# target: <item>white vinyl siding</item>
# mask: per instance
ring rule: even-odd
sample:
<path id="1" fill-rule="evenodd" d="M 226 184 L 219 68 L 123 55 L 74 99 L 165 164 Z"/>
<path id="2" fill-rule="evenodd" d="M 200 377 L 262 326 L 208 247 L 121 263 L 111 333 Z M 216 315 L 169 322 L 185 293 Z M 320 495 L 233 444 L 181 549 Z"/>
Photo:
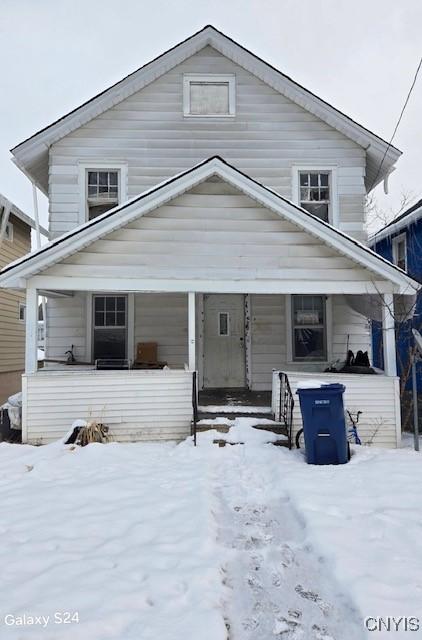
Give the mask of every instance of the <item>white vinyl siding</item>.
<path id="1" fill-rule="evenodd" d="M 328 383 L 340 382 L 345 385 L 344 403 L 346 408 L 353 412 L 363 411 L 357 428 L 363 444 L 372 444 L 377 447 L 395 448 L 400 444 L 400 424 L 399 379 L 382 375 L 332 374 L 318 374 L 318 380 L 323 380 Z M 282 369 L 287 373 L 295 402 L 293 418 L 293 428 L 294 434 L 302 427 L 302 423 L 299 400 L 296 392 L 299 381 L 316 377 L 313 373 L 296 373 L 288 369 Z M 279 382 L 278 371 L 273 373 L 272 406 L 273 410 L 278 416 L 279 408 Z"/>
<path id="2" fill-rule="evenodd" d="M 186 294 L 168 294 L 140 293 L 135 295 L 135 350 L 137 342 L 157 342 L 158 348 L 158 360 L 166 363 L 173 368 L 183 368 L 188 361 L 188 302 Z"/>
<path id="3" fill-rule="evenodd" d="M 271 390 L 271 382 L 272 370 L 278 368 L 286 362 L 285 295 L 251 295 L 251 373 L 252 389 L 257 390 Z"/>
<path id="4" fill-rule="evenodd" d="M 349 259 L 341 256 L 318 239 L 221 182 L 209 181 L 112 233 L 43 272 L 44 275 L 73 277 L 83 276 L 98 277 L 148 278 L 153 282 L 155 278 L 193 278 L 192 269 L 195 278 L 256 279 L 258 272 L 260 278 L 275 279 L 281 281 L 305 281 L 314 280 L 322 286 L 324 282 L 373 281 L 373 275 Z"/>
<path id="5" fill-rule="evenodd" d="M 79 224 L 78 163 L 100 158 L 112 167 L 114 162 L 126 160 L 128 167 L 128 197 L 132 197 L 217 153 L 242 171 L 292 200 L 292 166 L 324 164 L 337 166 L 340 228 L 360 239 L 364 238 L 363 215 L 365 150 L 240 67 L 208 46 L 143 89 L 53 145 L 50 150 L 50 230 L 53 238 Z M 183 75 L 188 73 L 215 74 L 236 74 L 236 114 L 232 119 L 186 118 L 183 114 Z"/>
<path id="6" fill-rule="evenodd" d="M 47 315 L 46 330 L 46 340 L 45 349 L 47 358 L 56 359 L 66 359 L 65 352 L 74 347 L 74 355 L 77 361 L 84 362 L 91 360 L 91 355 L 86 352 L 91 341 L 87 339 L 87 295 L 84 293 L 75 293 L 72 297 L 56 298 L 50 297 L 46 306 Z"/>
<path id="7" fill-rule="evenodd" d="M 35 444 L 44 444 L 61 438 L 68 432 L 76 419 L 97 419 L 109 426 L 111 438 L 118 441 L 182 440 L 189 435 L 192 416 L 192 374 L 184 371 L 77 371 L 73 369 L 69 371 L 40 371 L 36 374 L 23 377 L 25 400 L 23 408 L 23 441 Z"/>

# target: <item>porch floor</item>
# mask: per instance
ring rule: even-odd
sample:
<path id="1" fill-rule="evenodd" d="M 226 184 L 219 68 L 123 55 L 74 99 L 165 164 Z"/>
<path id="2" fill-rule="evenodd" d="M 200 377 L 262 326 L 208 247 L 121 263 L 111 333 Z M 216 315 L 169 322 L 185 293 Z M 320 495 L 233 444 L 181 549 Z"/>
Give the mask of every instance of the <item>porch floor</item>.
<path id="1" fill-rule="evenodd" d="M 272 419 L 271 406 L 271 392 L 251 391 L 247 389 L 231 388 L 221 388 L 219 389 L 207 389 L 199 392 L 198 397 L 199 420 L 203 421 L 210 420 L 217 418 L 223 418 L 252 417 L 258 419 L 265 418 Z"/>
<path id="2" fill-rule="evenodd" d="M 258 407 L 269 408 L 271 405 L 271 391 L 252 391 L 248 389 L 230 388 L 221 388 L 219 389 L 206 389 L 199 392 L 199 405 L 202 407 L 214 405 L 219 406 L 228 406 L 238 405 L 244 407 Z"/>

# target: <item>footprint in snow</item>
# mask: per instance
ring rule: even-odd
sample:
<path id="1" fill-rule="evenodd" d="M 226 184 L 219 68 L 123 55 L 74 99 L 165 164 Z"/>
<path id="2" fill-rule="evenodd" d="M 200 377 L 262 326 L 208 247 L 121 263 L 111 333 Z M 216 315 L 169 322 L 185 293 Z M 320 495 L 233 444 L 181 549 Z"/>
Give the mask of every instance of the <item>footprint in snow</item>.
<path id="1" fill-rule="evenodd" d="M 303 598 L 315 602 L 323 612 L 325 614 L 327 614 L 331 607 L 326 603 L 322 600 L 318 594 L 314 592 L 309 590 L 305 590 L 300 584 L 295 587 L 295 591 Z"/>
<path id="2" fill-rule="evenodd" d="M 315 640 L 335 640 L 333 636 L 329 634 L 325 628 L 321 628 L 317 625 L 315 623 L 312 627 L 312 629 L 315 633 Z"/>
<path id="3" fill-rule="evenodd" d="M 295 555 L 293 551 L 290 546 L 286 544 L 281 548 L 282 565 L 287 568 L 288 567 L 295 563 Z"/>
<path id="4" fill-rule="evenodd" d="M 281 575 L 277 573 L 273 573 L 272 576 L 272 584 L 273 586 L 278 588 L 279 587 L 282 585 L 282 577 Z"/>
<path id="5" fill-rule="evenodd" d="M 291 620 L 283 617 L 276 620 L 272 631 L 275 636 L 279 636 L 283 640 L 298 640 L 303 637 L 304 632 L 300 624 L 294 620 Z"/>
<path id="6" fill-rule="evenodd" d="M 254 630 L 258 628 L 259 624 L 258 620 L 254 618 L 246 618 L 242 623 L 243 628 L 247 631 L 252 630 Z"/>

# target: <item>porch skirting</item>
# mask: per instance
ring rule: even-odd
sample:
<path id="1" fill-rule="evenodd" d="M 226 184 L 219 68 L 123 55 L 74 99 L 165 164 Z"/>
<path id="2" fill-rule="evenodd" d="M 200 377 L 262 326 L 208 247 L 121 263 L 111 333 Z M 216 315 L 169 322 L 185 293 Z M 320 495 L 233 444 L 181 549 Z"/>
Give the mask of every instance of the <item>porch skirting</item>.
<path id="1" fill-rule="evenodd" d="M 133 370 L 101 371 L 94 370 L 44 371 L 40 370 L 34 374 L 24 375 L 22 379 L 23 395 L 23 423 L 22 433 L 23 441 L 34 444 L 43 444 L 62 438 L 71 428 L 73 422 L 78 419 L 95 419 L 109 426 L 111 438 L 117 441 L 161 441 L 165 440 L 180 441 L 190 434 L 192 414 L 192 373 L 184 370 L 159 370 L 155 371 Z"/>
<path id="2" fill-rule="evenodd" d="M 346 387 L 344 398 L 345 408 L 354 413 L 362 411 L 358 425 L 358 431 L 363 444 L 371 445 L 388 448 L 395 448 L 400 446 L 401 438 L 401 424 L 399 378 L 380 375 L 367 375 L 299 372 L 284 371 L 288 377 L 295 403 L 293 414 L 293 437 L 302 426 L 302 421 L 298 397 L 296 392 L 299 381 L 309 379 L 321 381 L 328 384 L 339 382 Z M 280 390 L 279 371 L 273 371 L 272 402 L 272 410 L 278 417 L 280 402 Z"/>

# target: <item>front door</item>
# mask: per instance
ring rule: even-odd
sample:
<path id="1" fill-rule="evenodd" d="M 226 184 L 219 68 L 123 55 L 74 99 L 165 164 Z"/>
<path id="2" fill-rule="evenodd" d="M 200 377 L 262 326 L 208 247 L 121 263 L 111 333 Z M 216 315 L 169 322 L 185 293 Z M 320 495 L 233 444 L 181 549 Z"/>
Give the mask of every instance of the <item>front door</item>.
<path id="1" fill-rule="evenodd" d="M 125 359 L 127 356 L 127 295 L 93 295 L 93 357 L 94 361 L 98 359 Z"/>
<path id="2" fill-rule="evenodd" d="M 242 388 L 246 387 L 245 374 L 245 348 L 244 295 L 236 294 L 210 294 L 204 296 L 204 388 Z"/>

